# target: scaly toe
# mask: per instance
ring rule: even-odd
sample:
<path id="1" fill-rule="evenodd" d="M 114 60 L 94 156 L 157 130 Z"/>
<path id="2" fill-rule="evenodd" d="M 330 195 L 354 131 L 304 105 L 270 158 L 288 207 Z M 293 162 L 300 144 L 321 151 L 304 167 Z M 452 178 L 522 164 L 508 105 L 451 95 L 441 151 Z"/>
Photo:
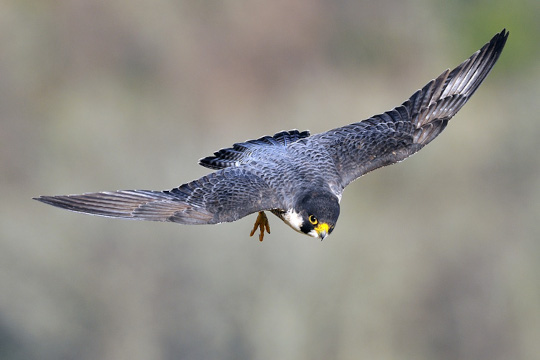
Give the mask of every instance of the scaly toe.
<path id="1" fill-rule="evenodd" d="M 270 234 L 270 229 L 268 220 L 266 214 L 262 211 L 260 211 L 258 215 L 253 228 L 251 232 L 250 231 L 250 236 L 253 236 L 258 228 L 259 228 L 260 232 L 259 237 L 259 241 L 261 241 L 262 242 L 264 238 L 264 234 L 265 230 Z"/>

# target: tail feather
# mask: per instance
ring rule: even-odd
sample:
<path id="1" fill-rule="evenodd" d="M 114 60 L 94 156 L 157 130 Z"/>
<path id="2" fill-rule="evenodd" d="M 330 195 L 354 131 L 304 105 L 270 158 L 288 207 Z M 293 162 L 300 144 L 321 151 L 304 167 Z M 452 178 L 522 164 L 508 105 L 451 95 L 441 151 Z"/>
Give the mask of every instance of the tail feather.
<path id="1" fill-rule="evenodd" d="M 282 146 L 284 147 L 299 140 L 310 136 L 309 131 L 289 130 L 291 131 L 283 131 L 271 136 L 265 136 L 255 140 L 251 140 L 241 143 L 236 143 L 230 148 L 224 148 L 219 150 L 212 155 L 199 160 L 199 164 L 205 167 L 216 170 L 239 165 L 246 159 L 250 157 L 250 152 L 256 148 L 270 146 Z"/>

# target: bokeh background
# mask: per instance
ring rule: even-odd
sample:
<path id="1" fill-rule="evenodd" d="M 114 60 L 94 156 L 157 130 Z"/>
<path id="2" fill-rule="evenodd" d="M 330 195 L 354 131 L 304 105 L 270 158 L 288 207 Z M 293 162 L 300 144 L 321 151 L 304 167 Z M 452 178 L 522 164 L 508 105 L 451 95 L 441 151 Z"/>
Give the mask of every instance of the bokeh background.
<path id="1" fill-rule="evenodd" d="M 540 4 L 537 0 L 415 1 L 288 0 L 264 1 L 81 0 L 77 1 L 3 0 L 0 9 L 0 359 L 540 359 L 540 333 Z M 342 214 L 334 234 L 322 242 L 296 233 L 272 216 L 272 234 L 262 243 L 248 236 L 255 217 L 216 226 L 189 226 L 99 218 L 62 211 L 31 200 L 33 196 L 122 189 L 169 189 L 208 173 L 196 160 L 232 143 L 294 128 L 321 132 L 394 108 L 441 71 L 459 64 L 505 27 L 511 32 L 506 49 L 484 84 L 438 139 L 407 161 L 369 174 L 347 187 L 342 202 Z"/>

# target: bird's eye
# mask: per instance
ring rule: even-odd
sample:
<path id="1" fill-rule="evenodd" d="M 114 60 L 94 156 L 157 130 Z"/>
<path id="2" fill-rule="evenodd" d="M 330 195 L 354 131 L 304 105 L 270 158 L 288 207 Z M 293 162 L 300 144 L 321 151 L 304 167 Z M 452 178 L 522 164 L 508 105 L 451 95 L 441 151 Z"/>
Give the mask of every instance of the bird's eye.
<path id="1" fill-rule="evenodd" d="M 317 218 L 313 215 L 310 215 L 308 218 L 311 224 L 316 225 L 318 222 Z"/>

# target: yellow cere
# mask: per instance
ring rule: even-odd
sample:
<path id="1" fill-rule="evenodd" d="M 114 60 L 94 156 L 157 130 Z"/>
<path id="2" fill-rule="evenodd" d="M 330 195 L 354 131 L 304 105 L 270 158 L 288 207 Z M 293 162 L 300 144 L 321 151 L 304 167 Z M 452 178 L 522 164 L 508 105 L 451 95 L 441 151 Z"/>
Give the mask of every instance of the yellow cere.
<path id="1" fill-rule="evenodd" d="M 329 225 L 326 223 L 321 223 L 315 227 L 315 231 L 319 234 L 323 232 L 326 232 L 328 235 L 329 229 Z"/>

